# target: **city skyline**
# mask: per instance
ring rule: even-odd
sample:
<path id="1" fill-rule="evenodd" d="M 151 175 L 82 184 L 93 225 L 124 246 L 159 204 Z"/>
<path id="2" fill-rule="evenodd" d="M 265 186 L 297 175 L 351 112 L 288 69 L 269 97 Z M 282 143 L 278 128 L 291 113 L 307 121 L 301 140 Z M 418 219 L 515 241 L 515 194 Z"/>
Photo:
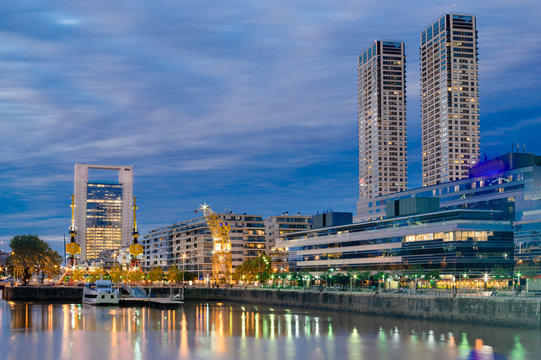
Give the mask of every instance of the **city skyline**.
<path id="1" fill-rule="evenodd" d="M 151 9 L 126 2 L 115 8 L 65 3 L 56 7 L 29 4 L 7 4 L 0 56 L 6 77 L 0 100 L 1 123 L 4 140 L 0 152 L 2 159 L 0 240 L 6 242 L 17 233 L 36 233 L 47 240 L 60 242 L 69 225 L 69 198 L 73 184 L 72 167 L 76 162 L 134 164 L 134 193 L 140 200 L 139 220 L 142 232 L 188 218 L 197 205 L 205 201 L 217 209 L 225 208 L 270 216 L 286 211 L 308 214 L 326 210 L 353 211 L 358 198 L 356 89 L 358 55 L 373 39 L 395 39 L 405 42 L 407 62 L 408 140 L 409 188 L 421 186 L 419 32 L 440 15 L 452 11 L 452 3 L 435 5 L 422 1 L 407 5 L 346 3 L 338 7 L 310 2 L 284 5 L 278 17 L 263 4 L 238 9 L 214 8 L 171 4 Z M 541 51 L 541 44 L 535 40 L 541 32 L 537 22 L 538 6 L 515 7 L 504 2 L 484 2 L 457 8 L 457 12 L 477 15 L 480 49 L 481 155 L 486 152 L 489 158 L 508 151 L 512 143 L 526 143 L 526 152 L 541 153 L 534 136 L 541 128 L 537 87 L 541 74 L 533 56 Z M 521 21 L 505 21 L 511 12 Z M 391 16 L 385 25 L 379 18 L 384 14 Z M 517 48 L 530 56 L 521 56 Z"/>

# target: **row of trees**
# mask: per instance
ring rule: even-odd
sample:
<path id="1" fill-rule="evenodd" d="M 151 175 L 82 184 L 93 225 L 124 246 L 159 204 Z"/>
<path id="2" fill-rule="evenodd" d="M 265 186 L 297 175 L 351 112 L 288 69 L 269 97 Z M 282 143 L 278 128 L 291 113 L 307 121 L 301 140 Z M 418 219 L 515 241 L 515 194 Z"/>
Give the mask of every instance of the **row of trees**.
<path id="1" fill-rule="evenodd" d="M 182 281 L 187 281 L 197 279 L 197 274 L 184 272 L 175 267 L 170 267 L 165 273 L 161 267 L 154 268 L 147 272 L 143 272 L 141 269 L 131 270 L 125 270 L 118 266 L 108 270 L 100 269 L 88 270 L 90 269 L 76 269 L 63 281 L 68 282 L 79 282 L 83 281 L 90 282 L 94 282 L 95 280 L 104 279 L 110 280 L 115 283 L 124 282 L 139 282 L 144 281 L 155 282 L 168 281 L 174 283 L 179 283 Z"/>

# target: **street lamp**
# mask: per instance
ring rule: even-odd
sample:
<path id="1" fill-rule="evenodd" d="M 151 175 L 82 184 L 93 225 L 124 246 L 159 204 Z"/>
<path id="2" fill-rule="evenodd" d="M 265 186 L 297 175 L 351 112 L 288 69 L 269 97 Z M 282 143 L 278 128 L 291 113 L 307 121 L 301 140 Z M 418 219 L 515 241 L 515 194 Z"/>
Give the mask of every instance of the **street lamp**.
<path id="1" fill-rule="evenodd" d="M 183 285 L 184 287 L 184 283 L 185 269 L 185 260 L 187 256 L 186 253 L 183 253 L 183 257 L 182 255 L 183 261 L 183 265 L 182 280 Z"/>
<path id="2" fill-rule="evenodd" d="M 116 267 L 116 258 L 118 255 L 118 253 L 114 252 L 112 255 L 114 259 L 114 267 Z"/>

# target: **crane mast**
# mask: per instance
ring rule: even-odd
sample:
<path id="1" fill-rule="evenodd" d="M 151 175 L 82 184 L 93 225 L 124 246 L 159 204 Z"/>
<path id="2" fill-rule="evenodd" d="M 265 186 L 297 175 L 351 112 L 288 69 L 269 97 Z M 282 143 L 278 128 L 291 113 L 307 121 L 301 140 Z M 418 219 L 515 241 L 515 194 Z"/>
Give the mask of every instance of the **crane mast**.
<path id="1" fill-rule="evenodd" d="M 196 212 L 201 211 L 205 218 L 208 227 L 211 233 L 213 240 L 213 260 L 212 273 L 214 282 L 224 281 L 229 282 L 232 272 L 232 264 L 231 243 L 229 234 L 230 230 L 230 226 L 221 219 L 207 204 L 202 204 Z"/>
<path id="2" fill-rule="evenodd" d="M 134 195 L 133 200 L 133 232 L 132 230 L 133 242 L 129 247 L 130 259 L 130 264 L 132 269 L 136 269 L 140 267 L 139 259 L 143 253 L 143 248 L 138 242 L 139 233 L 138 233 L 136 217 L 136 210 L 138 209 L 136 205 L 136 198 Z"/>

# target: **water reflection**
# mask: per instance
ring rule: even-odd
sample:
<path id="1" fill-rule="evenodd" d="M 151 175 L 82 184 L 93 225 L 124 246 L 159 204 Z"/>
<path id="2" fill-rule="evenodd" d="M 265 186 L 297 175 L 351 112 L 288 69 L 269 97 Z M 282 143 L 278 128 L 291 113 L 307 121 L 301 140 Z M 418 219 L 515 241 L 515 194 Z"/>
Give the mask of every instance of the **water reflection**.
<path id="1" fill-rule="evenodd" d="M 342 359 L 351 358 L 384 359 L 394 358 L 409 359 L 535 359 L 541 350 L 540 331 L 524 330 L 364 316 L 355 314 L 274 308 L 226 303 L 188 303 L 178 310 L 158 310 L 143 308 L 94 307 L 87 305 L 12 303 L 1 302 L 0 315 L 0 337 L 2 348 L 7 350 L 2 359 L 88 359 L 103 358 L 126 359 L 196 358 L 229 359 Z"/>

